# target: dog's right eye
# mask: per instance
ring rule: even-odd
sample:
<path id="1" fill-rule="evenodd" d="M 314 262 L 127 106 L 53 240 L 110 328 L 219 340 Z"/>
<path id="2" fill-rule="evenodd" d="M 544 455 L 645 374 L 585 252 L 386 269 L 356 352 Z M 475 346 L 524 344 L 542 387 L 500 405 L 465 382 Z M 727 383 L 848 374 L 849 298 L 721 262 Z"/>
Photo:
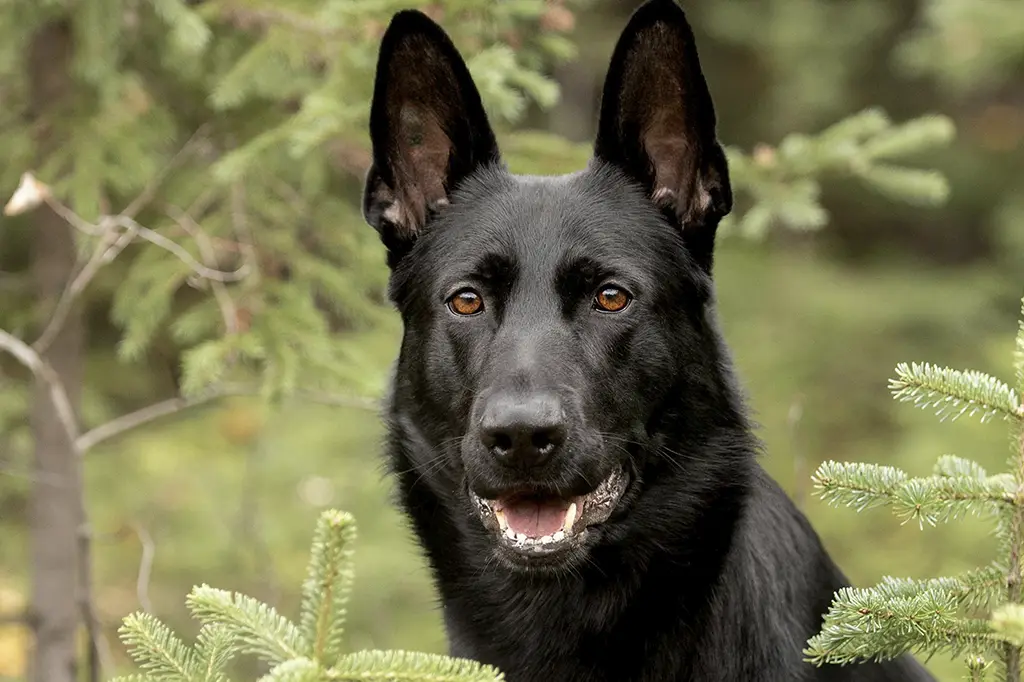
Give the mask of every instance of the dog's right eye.
<path id="1" fill-rule="evenodd" d="M 471 289 L 463 289 L 458 291 L 449 298 L 447 304 L 448 308 L 456 315 L 465 316 L 474 315 L 484 310 L 483 298 L 475 291 Z"/>

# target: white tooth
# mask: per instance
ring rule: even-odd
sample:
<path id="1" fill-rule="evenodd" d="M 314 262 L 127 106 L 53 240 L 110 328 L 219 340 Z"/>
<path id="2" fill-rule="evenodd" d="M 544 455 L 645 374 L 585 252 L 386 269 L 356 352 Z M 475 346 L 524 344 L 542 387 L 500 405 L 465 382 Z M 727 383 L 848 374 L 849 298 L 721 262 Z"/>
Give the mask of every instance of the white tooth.
<path id="1" fill-rule="evenodd" d="M 507 528 L 507 521 L 504 514 L 502 510 L 497 510 L 494 512 L 501 531 L 505 531 Z"/>
<path id="2" fill-rule="evenodd" d="M 520 533 L 515 536 L 515 538 L 520 544 L 525 543 L 526 539 L 527 539 L 525 535 Z"/>
<path id="3" fill-rule="evenodd" d="M 551 537 L 554 542 L 561 542 L 565 537 L 564 531 L 560 530 L 555 533 Z"/>
<path id="4" fill-rule="evenodd" d="M 563 529 L 565 533 L 571 533 L 573 524 L 576 519 L 577 507 L 575 502 L 570 504 L 570 505 L 566 513 L 563 525 Z"/>
<path id="5" fill-rule="evenodd" d="M 552 536 L 543 536 L 537 541 L 541 544 L 546 544 L 552 542 Z"/>
<path id="6" fill-rule="evenodd" d="M 512 529 L 508 527 L 506 527 L 504 531 L 505 536 L 509 539 L 511 540 L 515 540 L 516 539 L 516 535 Z"/>

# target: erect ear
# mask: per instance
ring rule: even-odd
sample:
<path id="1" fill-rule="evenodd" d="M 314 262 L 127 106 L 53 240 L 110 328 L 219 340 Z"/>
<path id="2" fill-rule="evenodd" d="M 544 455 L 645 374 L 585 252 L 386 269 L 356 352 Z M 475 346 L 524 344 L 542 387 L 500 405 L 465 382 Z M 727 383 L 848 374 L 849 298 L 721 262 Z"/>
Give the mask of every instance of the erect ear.
<path id="1" fill-rule="evenodd" d="M 694 37 L 683 11 L 673 0 L 649 0 L 632 15 L 614 50 L 603 91 L 597 138 L 595 144 L 595 157 L 616 166 L 641 185 L 652 200 L 679 224 L 691 253 L 710 272 L 715 230 L 719 222 L 732 208 L 732 197 L 725 154 L 716 137 L 716 121 L 712 100 L 699 63 Z"/>
<path id="2" fill-rule="evenodd" d="M 424 14 L 414 9 L 396 13 L 384 34 L 379 53 L 370 119 L 373 163 L 367 174 L 363 202 L 363 216 L 380 234 L 389 251 L 389 263 L 395 264 L 425 227 L 433 214 L 448 203 L 451 190 L 480 165 L 499 161 L 499 151 L 477 89 L 462 58 L 444 30 Z"/>

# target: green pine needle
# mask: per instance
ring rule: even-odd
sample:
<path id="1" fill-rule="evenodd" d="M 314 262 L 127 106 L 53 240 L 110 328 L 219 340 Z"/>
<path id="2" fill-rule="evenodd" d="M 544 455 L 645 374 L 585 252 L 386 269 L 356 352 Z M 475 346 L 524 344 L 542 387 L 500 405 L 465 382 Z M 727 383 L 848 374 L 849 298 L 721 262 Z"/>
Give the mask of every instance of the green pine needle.
<path id="1" fill-rule="evenodd" d="M 227 665 L 231 658 L 236 638 L 235 634 L 229 626 L 215 624 L 206 624 L 200 628 L 195 645 L 197 668 L 199 682 L 224 682 L 226 678 L 222 672 Z"/>
<path id="2" fill-rule="evenodd" d="M 983 423 L 997 415 L 1012 419 L 1024 419 L 1018 394 L 1005 383 L 987 374 L 973 370 L 962 371 L 939 367 L 928 363 L 900 363 L 896 368 L 897 378 L 890 380 L 890 387 L 896 399 L 905 402 L 911 401 L 918 407 L 935 409 L 938 416 L 944 420 L 949 417 L 952 421 L 965 414 L 971 416 L 980 415 Z"/>
<path id="3" fill-rule="evenodd" d="M 1013 502 L 1013 483 L 1005 477 L 978 478 L 973 470 L 970 475 L 940 475 L 922 478 L 909 478 L 906 473 L 892 467 L 862 463 L 842 463 L 828 461 L 820 465 L 812 478 L 820 498 L 832 506 L 845 505 L 860 511 L 882 505 L 889 505 L 895 514 L 906 521 L 917 519 L 922 527 L 962 517 L 966 514 L 983 515 L 997 512 L 1000 507 Z"/>
<path id="4" fill-rule="evenodd" d="M 267 674 L 260 678 L 258 682 L 321 682 L 328 679 L 325 673 L 316 662 L 304 657 L 287 661 L 275 667 Z"/>
<path id="5" fill-rule="evenodd" d="M 1003 640 L 1015 646 L 1024 646 L 1024 605 L 1011 603 L 1007 603 L 995 610 L 992 614 L 990 622 L 993 631 Z"/>
<path id="6" fill-rule="evenodd" d="M 347 655 L 340 660 L 336 666 L 327 671 L 328 679 L 338 682 L 501 682 L 506 678 L 494 668 L 472 661 L 431 654 L 399 651 L 366 651 Z"/>
<path id="7" fill-rule="evenodd" d="M 301 629 L 267 605 L 249 597 L 203 585 L 194 588 L 186 599 L 193 616 L 203 623 L 193 649 L 186 646 L 155 617 L 141 613 L 127 617 L 120 632 L 131 655 L 146 674 L 119 678 L 116 682 L 230 682 L 222 671 L 239 654 L 254 655 L 273 666 L 258 682 L 324 682 L 337 681 L 382 682 L 501 682 L 505 679 L 497 669 L 472 661 L 439 655 L 403 651 L 363 651 L 342 656 L 340 652 L 345 603 L 353 582 L 351 548 L 356 536 L 356 524 L 351 514 L 331 509 L 321 513 L 315 531 L 307 578 L 303 585 Z"/>
<path id="8" fill-rule="evenodd" d="M 306 641 L 313 643 L 313 659 L 324 665 L 331 665 L 341 652 L 341 642 L 344 630 L 347 603 L 355 574 L 352 567 L 352 545 L 357 537 L 354 520 L 350 514 L 334 510 L 329 510 L 321 514 L 316 527 L 306 579 L 303 584 L 300 629 L 301 634 Z"/>
<path id="9" fill-rule="evenodd" d="M 122 640 L 130 652 L 137 665 L 147 673 L 147 679 L 153 682 L 192 682 L 196 677 L 196 662 L 195 655 L 170 629 L 154 616 L 143 612 L 137 612 L 126 617 L 119 631 Z"/>
<path id="10" fill-rule="evenodd" d="M 237 637 L 240 650 L 253 655 L 268 663 L 275 664 L 304 656 L 311 648 L 296 626 L 270 606 L 244 595 L 202 585 L 194 588 L 185 600 L 193 616 L 205 624 L 215 623 L 230 627 Z"/>
<path id="11" fill-rule="evenodd" d="M 908 585 L 884 583 L 874 588 L 844 588 L 837 592 L 820 633 L 810 639 L 804 653 L 808 661 L 817 664 L 841 664 L 870 660 L 887 660 L 909 652 L 930 655 L 941 651 L 957 657 L 968 651 L 994 651 L 996 640 L 987 621 L 962 617 L 960 613 L 960 595 L 940 584 L 926 583 L 907 590 Z"/>

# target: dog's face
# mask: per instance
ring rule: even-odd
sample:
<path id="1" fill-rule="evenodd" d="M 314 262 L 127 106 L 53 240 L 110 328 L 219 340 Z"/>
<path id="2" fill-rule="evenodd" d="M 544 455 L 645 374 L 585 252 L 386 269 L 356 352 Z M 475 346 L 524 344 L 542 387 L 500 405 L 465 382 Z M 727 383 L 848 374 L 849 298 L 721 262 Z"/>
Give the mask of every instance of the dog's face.
<path id="1" fill-rule="evenodd" d="M 672 0 L 652 0 L 635 13 L 615 50 L 605 87 L 594 162 L 581 173 L 553 178 L 512 176 L 502 165 L 495 138 L 465 64 L 443 31 L 418 11 L 397 14 L 383 39 L 371 117 L 374 163 L 367 178 L 364 211 L 388 248 L 392 295 L 406 326 L 398 373 L 404 394 L 413 397 L 403 417 L 426 445 L 410 455 L 423 476 L 440 480 L 452 511 L 470 517 L 466 528 L 485 536 L 501 561 L 515 569 L 564 568 L 582 560 L 595 544 L 613 539 L 619 518 L 644 512 L 644 472 L 656 464 L 661 426 L 668 417 L 685 425 L 688 415 L 666 414 L 667 396 L 682 389 L 696 397 L 716 390 L 695 368 L 716 362 L 707 350 L 704 311 L 709 295 L 714 228 L 732 206 L 724 154 L 716 140 L 714 114 L 686 17 Z"/>

